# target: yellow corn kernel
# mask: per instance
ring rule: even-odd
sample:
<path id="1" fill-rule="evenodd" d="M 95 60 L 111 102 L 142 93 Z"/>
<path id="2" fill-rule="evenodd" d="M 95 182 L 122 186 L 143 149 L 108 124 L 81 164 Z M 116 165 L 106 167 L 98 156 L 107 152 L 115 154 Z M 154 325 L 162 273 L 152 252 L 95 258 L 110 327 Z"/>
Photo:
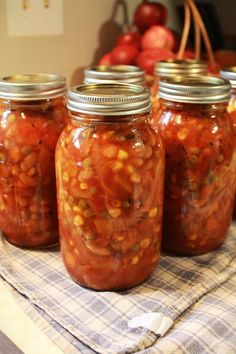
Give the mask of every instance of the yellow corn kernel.
<path id="1" fill-rule="evenodd" d="M 64 208 L 66 212 L 67 210 L 67 212 L 71 211 L 71 207 L 69 203 L 65 203 Z"/>
<path id="2" fill-rule="evenodd" d="M 156 208 L 152 208 L 149 212 L 149 217 L 153 218 L 154 217 L 157 215 L 158 209 Z"/>
<path id="3" fill-rule="evenodd" d="M 74 219 L 74 225 L 76 226 L 80 226 L 84 224 L 84 221 L 81 215 L 76 215 Z"/>
<path id="4" fill-rule="evenodd" d="M 90 167 L 92 163 L 90 158 L 85 158 L 82 163 L 82 165 L 85 169 L 86 168 Z"/>
<path id="5" fill-rule="evenodd" d="M 139 262 L 139 258 L 140 257 L 136 256 L 132 258 L 131 264 L 135 265 L 136 264 Z"/>
<path id="6" fill-rule="evenodd" d="M 127 172 L 130 174 L 132 174 L 134 171 L 134 167 L 130 164 L 128 164 L 126 168 Z"/>
<path id="7" fill-rule="evenodd" d="M 123 163 L 120 161 L 115 161 L 112 167 L 112 169 L 115 173 L 116 172 L 122 169 L 123 167 Z"/>
<path id="8" fill-rule="evenodd" d="M 117 236 L 116 239 L 118 241 L 123 241 L 124 240 L 124 236 Z"/>
<path id="9" fill-rule="evenodd" d="M 77 174 L 77 168 L 73 166 L 69 168 L 68 172 L 70 177 L 75 177 Z"/>
<path id="10" fill-rule="evenodd" d="M 73 211 L 78 212 L 82 212 L 82 210 L 79 206 L 75 205 L 74 207 L 73 205 Z"/>
<path id="11" fill-rule="evenodd" d="M 121 212 L 121 209 L 119 208 L 110 208 L 109 207 L 108 212 L 110 215 L 111 216 L 115 218 L 119 216 L 120 216 Z"/>
<path id="12" fill-rule="evenodd" d="M 129 155 L 128 154 L 125 150 L 119 149 L 117 156 L 119 160 L 123 160 L 127 159 Z"/>
<path id="13" fill-rule="evenodd" d="M 71 240 L 70 238 L 69 242 L 70 246 L 72 246 L 73 248 L 74 244 L 73 240 Z"/>
<path id="14" fill-rule="evenodd" d="M 141 180 L 141 176 L 139 174 L 135 173 L 133 173 L 130 178 L 132 179 L 130 180 L 134 183 L 139 183 Z"/>
<path id="15" fill-rule="evenodd" d="M 106 147 L 103 151 L 103 156 L 107 158 L 112 158 L 116 157 L 117 153 L 117 149 L 118 150 L 116 146 L 111 145 L 111 146 Z"/>
<path id="16" fill-rule="evenodd" d="M 153 150 L 151 146 L 147 145 L 145 148 L 144 153 L 144 157 L 146 158 L 150 158 L 152 155 Z"/>
<path id="17" fill-rule="evenodd" d="M 83 182 L 84 183 L 80 183 L 80 187 L 83 191 L 84 190 L 88 189 L 88 184 Z"/>
<path id="18" fill-rule="evenodd" d="M 150 245 L 151 239 L 150 238 L 146 238 L 142 240 L 140 244 L 140 245 L 142 248 L 146 248 Z"/>
<path id="19" fill-rule="evenodd" d="M 68 173 L 64 172 L 63 175 L 63 181 L 68 182 L 69 181 L 69 177 Z"/>
<path id="20" fill-rule="evenodd" d="M 185 140 L 188 134 L 188 129 L 184 128 L 180 130 L 177 134 L 178 139 L 181 140 Z"/>

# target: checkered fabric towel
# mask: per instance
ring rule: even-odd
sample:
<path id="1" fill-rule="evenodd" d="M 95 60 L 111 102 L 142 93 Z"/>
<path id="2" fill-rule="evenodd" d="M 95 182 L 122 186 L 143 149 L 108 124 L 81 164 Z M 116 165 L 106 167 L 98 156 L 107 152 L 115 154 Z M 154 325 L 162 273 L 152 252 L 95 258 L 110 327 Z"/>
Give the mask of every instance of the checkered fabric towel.
<path id="1" fill-rule="evenodd" d="M 26 296 L 28 300 L 38 309 L 58 332 L 61 336 L 62 330 L 67 333 L 73 347 L 81 351 L 82 343 L 84 344 L 82 354 L 93 351 L 104 354 L 133 353 L 153 346 L 157 339 L 155 334 L 145 329 L 136 330 L 128 328 L 128 321 L 139 314 L 150 312 L 160 312 L 170 317 L 177 323 L 177 318 L 190 306 L 205 294 L 227 280 L 230 276 L 236 273 L 236 226 L 232 225 L 224 245 L 218 250 L 206 255 L 188 258 L 163 256 L 157 270 L 149 280 L 134 289 L 117 293 L 111 292 L 96 292 L 85 289 L 74 283 L 67 274 L 64 268 L 58 251 L 30 251 L 22 250 L 12 246 L 2 239 L 0 243 L 0 275 L 4 278 L 20 293 Z"/>

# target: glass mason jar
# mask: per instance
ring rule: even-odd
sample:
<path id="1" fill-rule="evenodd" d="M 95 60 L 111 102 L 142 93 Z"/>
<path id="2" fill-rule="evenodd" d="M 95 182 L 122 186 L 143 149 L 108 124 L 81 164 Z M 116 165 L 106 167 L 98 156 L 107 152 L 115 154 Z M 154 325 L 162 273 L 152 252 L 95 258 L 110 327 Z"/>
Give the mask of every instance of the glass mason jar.
<path id="1" fill-rule="evenodd" d="M 220 72 L 221 77 L 230 81 L 231 85 L 231 98 L 228 105 L 227 109 L 230 115 L 233 122 L 235 133 L 236 131 L 236 66 L 234 67 L 226 68 Z M 236 199 L 235 197 L 234 208 L 233 217 L 236 218 Z"/>
<path id="2" fill-rule="evenodd" d="M 29 248 L 48 246 L 58 242 L 58 236 L 54 158 L 56 142 L 63 128 L 67 114 L 65 99 L 66 86 L 64 77 L 52 74 L 33 74 L 29 75 L 15 75 L 0 79 L 0 228 L 8 241 L 15 245 Z"/>
<path id="3" fill-rule="evenodd" d="M 151 129 L 147 121 L 151 106 L 150 91 L 142 86 L 122 84 L 102 84 L 98 85 L 81 85 L 70 91 L 68 107 L 71 113 L 71 121 L 59 139 L 56 151 L 56 167 L 61 251 L 67 271 L 76 282 L 87 287 L 100 290 L 115 290 L 129 288 L 138 284 L 151 275 L 159 261 L 161 236 L 163 202 L 164 164 L 164 152 L 161 137 Z"/>
<path id="4" fill-rule="evenodd" d="M 196 77 L 200 76 L 207 75 L 208 69 L 207 62 L 190 59 L 182 60 L 184 59 L 168 59 L 170 60 L 156 62 L 154 69 L 154 81 L 152 89 L 153 112 L 150 118 L 150 122 L 151 126 L 155 129 L 161 114 L 161 107 L 158 95 L 159 81 L 163 78 L 174 78 L 177 76 L 191 76 Z"/>
<path id="5" fill-rule="evenodd" d="M 145 74 L 143 70 L 138 67 L 134 66 L 126 65 L 114 65 L 108 66 L 103 65 L 99 66 L 94 66 L 87 68 L 84 72 L 84 84 L 93 84 L 118 83 L 135 84 L 145 86 Z"/>
<path id="6" fill-rule="evenodd" d="M 159 131 L 164 141 L 166 156 L 165 185 L 163 232 L 163 248 L 167 251 L 182 255 L 188 255 L 201 254 L 212 250 L 220 246 L 223 242 L 232 218 L 233 204 L 235 185 L 235 136 L 230 117 L 226 110 L 229 99 L 230 85 L 228 81 L 212 77 L 201 77 L 197 78 L 185 77 L 176 79 L 161 79 L 159 94 L 163 111 L 158 126 Z"/>

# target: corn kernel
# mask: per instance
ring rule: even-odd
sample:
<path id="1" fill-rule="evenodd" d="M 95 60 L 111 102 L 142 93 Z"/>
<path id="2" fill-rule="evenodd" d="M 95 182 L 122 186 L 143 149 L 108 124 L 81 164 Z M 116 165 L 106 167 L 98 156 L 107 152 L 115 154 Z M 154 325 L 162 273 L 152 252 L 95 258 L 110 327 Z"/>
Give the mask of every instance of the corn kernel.
<path id="1" fill-rule="evenodd" d="M 119 216 L 120 216 L 121 212 L 121 209 L 119 208 L 110 208 L 109 207 L 108 212 L 110 215 L 111 216 L 115 218 Z"/>
<path id="2" fill-rule="evenodd" d="M 128 173 L 131 174 L 134 172 L 134 167 L 130 164 L 128 164 L 126 168 Z"/>
<path id="3" fill-rule="evenodd" d="M 142 248 L 146 248 L 150 245 L 151 239 L 150 238 L 146 238 L 142 240 L 140 244 L 140 245 Z"/>
<path id="4" fill-rule="evenodd" d="M 120 149 L 118 152 L 118 155 L 117 156 L 119 160 L 123 160 L 127 159 L 129 155 L 128 154 L 125 150 Z"/>
<path id="5" fill-rule="evenodd" d="M 154 217 L 157 215 L 158 209 L 156 208 L 154 208 L 150 210 L 149 213 L 149 217 L 153 218 Z"/>
<path id="6" fill-rule="evenodd" d="M 69 203 L 65 203 L 65 205 L 64 206 L 66 212 L 67 210 L 67 212 L 71 211 L 71 207 Z"/>
<path id="7" fill-rule="evenodd" d="M 82 210 L 79 206 L 75 205 L 74 207 L 73 205 L 73 211 L 78 212 L 82 212 Z"/>
<path id="8" fill-rule="evenodd" d="M 122 169 L 123 167 L 123 163 L 120 161 L 115 161 L 112 167 L 112 169 L 115 173 L 116 172 Z"/>
<path id="9" fill-rule="evenodd" d="M 139 259 L 139 258 L 140 257 L 136 256 L 132 258 L 131 264 L 135 265 L 136 264 L 138 263 Z"/>
<path id="10" fill-rule="evenodd" d="M 77 168 L 73 166 L 69 168 L 68 172 L 70 176 L 71 177 L 75 177 L 77 174 Z"/>
<path id="11" fill-rule="evenodd" d="M 74 225 L 76 226 L 80 226 L 84 224 L 84 220 L 83 220 L 82 216 L 78 215 L 76 215 L 74 219 Z"/>
<path id="12" fill-rule="evenodd" d="M 88 189 L 88 184 L 86 183 L 80 183 L 80 187 L 83 191 L 84 190 Z"/>
<path id="13" fill-rule="evenodd" d="M 82 163 L 82 165 L 85 169 L 86 168 L 90 167 L 92 163 L 90 158 L 85 158 Z"/>
<path id="14" fill-rule="evenodd" d="M 63 181 L 68 182 L 69 181 L 69 177 L 68 173 L 64 172 L 63 175 Z"/>
<path id="15" fill-rule="evenodd" d="M 117 153 L 117 147 L 112 145 L 107 147 L 103 150 L 103 156 L 107 158 L 112 158 L 116 157 Z"/>
<path id="16" fill-rule="evenodd" d="M 141 176 L 139 174 L 135 173 L 134 172 L 131 176 L 131 181 L 134 183 L 139 183 L 141 180 Z"/>
<path id="17" fill-rule="evenodd" d="M 184 128 L 180 130 L 177 134 L 178 139 L 181 140 L 185 140 L 188 134 L 188 129 Z"/>

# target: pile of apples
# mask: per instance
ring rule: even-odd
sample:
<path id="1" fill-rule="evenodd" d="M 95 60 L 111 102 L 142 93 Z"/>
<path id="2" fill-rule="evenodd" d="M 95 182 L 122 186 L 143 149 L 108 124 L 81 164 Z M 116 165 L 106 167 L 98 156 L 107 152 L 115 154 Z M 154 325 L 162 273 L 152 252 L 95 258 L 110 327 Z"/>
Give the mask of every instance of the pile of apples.
<path id="1" fill-rule="evenodd" d="M 168 14 L 167 9 L 163 4 L 157 2 L 144 0 L 136 9 L 134 13 L 133 23 L 136 29 L 124 33 L 118 37 L 114 49 L 110 52 L 102 56 L 98 64 L 101 65 L 136 65 L 145 70 L 146 74 L 153 75 L 154 63 L 158 61 L 170 59 L 175 57 L 180 43 L 179 36 L 166 26 Z"/>

